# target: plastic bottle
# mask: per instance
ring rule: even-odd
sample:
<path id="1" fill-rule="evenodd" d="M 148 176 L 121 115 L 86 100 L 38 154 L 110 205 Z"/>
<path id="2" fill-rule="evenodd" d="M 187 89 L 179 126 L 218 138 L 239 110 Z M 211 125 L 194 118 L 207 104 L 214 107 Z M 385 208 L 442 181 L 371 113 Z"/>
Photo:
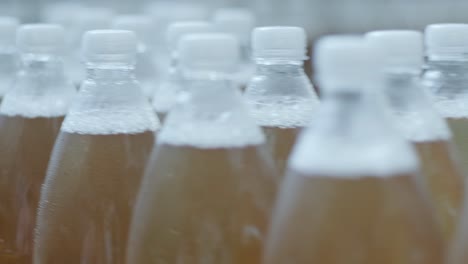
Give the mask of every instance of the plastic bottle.
<path id="1" fill-rule="evenodd" d="M 76 87 L 80 87 L 86 75 L 86 71 L 80 49 L 81 40 L 86 31 L 95 30 L 109 29 L 115 14 L 114 14 L 113 10 L 106 8 L 95 8 L 83 7 L 83 8 L 76 10 L 77 14 L 77 18 L 70 29 L 71 34 L 70 38 L 71 42 L 69 57 L 67 59 L 67 69 L 70 76 Z"/>
<path id="2" fill-rule="evenodd" d="M 19 26 L 19 20 L 13 17 L 0 17 L 0 101 L 7 91 L 12 87 L 14 78 L 18 67 L 18 54 L 17 49 L 15 44 L 16 38 L 16 32 Z"/>
<path id="3" fill-rule="evenodd" d="M 423 36 L 419 31 L 399 30 L 391 31 L 379 31 L 367 33 L 366 37 L 371 44 L 382 50 L 383 54 L 384 86 L 384 92 L 388 99 L 391 112 L 392 111 L 396 126 L 405 138 L 415 146 L 420 159 L 423 179 L 430 188 L 431 198 L 446 238 L 449 242 L 455 232 L 463 200 L 464 180 L 452 140 L 452 135 L 447 124 L 434 108 L 431 101 L 423 89 L 420 77 L 423 63 Z"/>
<path id="4" fill-rule="evenodd" d="M 449 125 L 452 130 L 456 147 L 459 153 L 464 172 L 468 173 L 468 136 L 466 132 L 468 128 L 468 88 L 468 24 L 435 24 L 427 27 L 426 31 L 427 65 L 427 70 L 424 75 L 424 83 L 431 93 L 436 108 L 443 117 L 448 121 Z"/>
<path id="5" fill-rule="evenodd" d="M 171 59 L 171 52 L 172 48 L 167 46 L 166 38 L 166 33 L 170 25 L 177 22 L 192 21 L 204 21 L 208 19 L 208 8 L 200 4 L 191 3 L 176 1 L 157 1 L 155 2 L 150 2 L 145 9 L 145 13 L 151 16 L 154 22 L 154 27 L 153 42 L 155 49 L 155 59 L 158 72 L 161 73 L 161 78 L 165 78 L 163 75 L 167 73 L 167 71 L 170 67 Z"/>
<path id="6" fill-rule="evenodd" d="M 238 76 L 240 84 L 243 90 L 254 74 L 255 70 L 255 65 L 251 55 L 251 34 L 256 25 L 256 17 L 250 10 L 241 8 L 223 8 L 216 11 L 213 17 L 213 22 L 218 30 L 221 32 L 232 34 L 236 36 L 240 42 L 241 48 L 241 68 Z"/>
<path id="7" fill-rule="evenodd" d="M 134 203 L 140 184 L 140 180 L 152 147 L 159 122 L 135 77 L 135 62 L 137 50 L 137 40 L 134 32 L 119 30 L 97 30 L 86 32 L 83 41 L 83 55 L 86 60 L 87 77 L 63 124 L 52 154 L 47 176 L 41 192 L 41 199 L 35 240 L 34 263 L 40 264 L 53 263 L 79 264 L 84 263 L 124 263 L 128 232 Z"/>
<path id="8" fill-rule="evenodd" d="M 189 21 L 185 22 L 177 22 L 170 25 L 167 32 L 166 37 L 167 45 L 171 51 L 171 63 L 166 74 L 163 75 L 162 79 L 158 84 L 155 90 L 155 93 L 153 97 L 153 106 L 159 117 L 163 122 L 168 112 L 174 107 L 177 102 L 179 96 L 184 90 L 184 85 L 182 82 L 182 77 L 180 72 L 178 62 L 179 58 L 177 47 L 179 41 L 184 35 L 196 33 L 202 33 L 215 32 L 214 28 L 211 23 L 200 21 Z"/>
<path id="9" fill-rule="evenodd" d="M 357 263 L 365 264 L 378 263 L 443 263 L 445 253 L 442 238 L 418 175 L 418 159 L 412 147 L 394 131 L 369 90 L 374 85 L 379 66 L 378 53 L 362 37 L 336 36 L 322 39 L 315 48 L 317 79 L 323 91 L 323 99 L 320 112 L 312 127 L 306 130 L 293 152 L 288 172 L 277 202 L 267 243 L 264 263 L 323 263 L 334 264 Z"/>
<path id="10" fill-rule="evenodd" d="M 132 224 L 127 263 L 191 263 L 195 264 L 208 263 L 259 263 L 263 248 L 263 242 L 275 196 L 277 179 L 271 158 L 262 146 L 266 141 L 259 127 L 249 117 L 247 107 L 243 104 L 242 97 L 233 80 L 232 74 L 236 69 L 239 57 L 239 48 L 235 38 L 229 34 L 190 34 L 182 39 L 179 45 L 180 63 L 189 88 L 184 101 L 170 112 L 161 133 L 145 175 Z"/>
<path id="11" fill-rule="evenodd" d="M 253 33 L 253 55 L 257 63 L 257 69 L 255 75 L 249 83 L 245 93 L 245 97 L 250 108 L 250 112 L 267 136 L 267 145 L 274 158 L 278 171 L 282 175 L 285 169 L 289 155 L 298 135 L 310 122 L 319 103 L 318 98 L 303 68 L 304 60 L 306 60 L 307 42 L 305 31 L 301 28 L 295 27 L 265 27 L 255 29 Z"/>
<path id="12" fill-rule="evenodd" d="M 64 31 L 61 26 L 50 24 L 33 24 L 20 26 L 17 35 L 17 47 L 20 53 L 20 68 L 16 76 L 13 87 L 6 94 L 0 108 L 0 178 L 0 245 L 0 263 L 30 264 L 32 260 L 33 234 L 36 221 L 36 211 L 39 205 L 40 189 L 46 174 L 47 166 L 52 149 L 61 124 L 74 96 L 74 88 L 65 77 L 63 63 Z"/>
<path id="13" fill-rule="evenodd" d="M 154 56 L 151 42 L 152 30 L 152 20 L 149 16 L 137 15 L 123 15 L 117 17 L 113 22 L 113 28 L 116 29 L 128 30 L 132 31 L 137 35 L 138 43 L 136 69 L 136 76 L 142 87 L 144 94 L 150 99 L 152 99 L 157 81 L 158 77 L 158 73 L 157 73 L 153 58 Z"/>

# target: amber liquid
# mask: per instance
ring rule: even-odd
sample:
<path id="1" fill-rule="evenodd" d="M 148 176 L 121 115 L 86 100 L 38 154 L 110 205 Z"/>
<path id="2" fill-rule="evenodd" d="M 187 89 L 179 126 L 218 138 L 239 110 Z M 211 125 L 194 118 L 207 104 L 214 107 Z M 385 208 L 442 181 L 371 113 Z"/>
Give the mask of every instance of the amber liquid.
<path id="1" fill-rule="evenodd" d="M 449 261 L 446 262 L 449 264 L 463 264 L 467 263 L 468 257 L 468 197 L 465 197 L 462 216 L 460 219 L 458 228 L 456 234 L 454 235 L 454 239 L 449 255 Z"/>
<path id="2" fill-rule="evenodd" d="M 34 256 L 35 264 L 80 264 L 84 263 L 101 264 L 125 264 L 125 251 L 127 244 L 127 239 L 131 217 L 142 174 L 153 144 L 154 136 L 152 132 L 132 135 L 87 135 L 73 134 L 62 132 L 59 136 L 55 146 L 41 198 Z"/>
<path id="3" fill-rule="evenodd" d="M 455 231 L 460 215 L 463 199 L 464 186 L 463 182 L 464 178 L 459 168 L 452 150 L 450 143 L 445 141 L 419 143 L 415 144 L 416 149 L 420 158 L 422 172 L 426 179 L 430 191 L 430 195 L 440 223 L 442 228 L 443 234 L 447 240 L 451 239 Z"/>
<path id="4" fill-rule="evenodd" d="M 45 177 L 48 162 L 55 140 L 64 117 L 56 118 L 34 118 L 12 117 L 0 115 L 0 264 L 32 264 L 33 238 L 33 233 L 36 221 L 36 215 L 39 202 L 41 186 Z"/>
<path id="5" fill-rule="evenodd" d="M 127 263 L 143 263 L 147 264 L 176 263 L 204 264 L 208 263 L 225 264 L 256 264 L 260 263 L 265 235 L 269 223 L 277 186 L 277 177 L 262 149 L 255 147 L 232 149 L 201 149 L 164 145 L 158 147 L 153 154 L 151 163 L 145 175 L 132 224 Z"/>
<path id="6" fill-rule="evenodd" d="M 460 156 L 460 160 L 464 175 L 468 174 L 468 118 L 461 118 L 459 119 L 447 119 L 448 122 L 453 134 L 453 138 L 455 145 L 456 149 L 457 149 Z"/>
<path id="7" fill-rule="evenodd" d="M 266 136 L 267 140 L 267 146 L 271 154 L 273 155 L 276 167 L 280 175 L 283 176 L 286 169 L 289 157 L 294 146 L 296 142 L 298 136 L 302 129 L 300 128 L 290 128 L 268 127 L 263 127 L 263 130 Z"/>
<path id="8" fill-rule="evenodd" d="M 383 178 L 371 177 L 349 178 L 313 177 L 292 172 L 286 179 L 276 209 L 266 248 L 265 264 L 305 263 L 342 264 L 442 264 L 444 257 L 444 246 L 442 238 L 428 202 L 424 197 L 422 188 L 419 188 L 414 176 L 405 175 Z"/>

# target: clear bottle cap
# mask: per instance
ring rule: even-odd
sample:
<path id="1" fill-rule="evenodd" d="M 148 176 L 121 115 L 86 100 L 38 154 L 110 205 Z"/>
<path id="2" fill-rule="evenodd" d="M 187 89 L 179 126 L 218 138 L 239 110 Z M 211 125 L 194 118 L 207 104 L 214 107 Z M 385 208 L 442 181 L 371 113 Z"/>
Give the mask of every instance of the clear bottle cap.
<path id="1" fill-rule="evenodd" d="M 198 71 L 206 71 L 227 72 L 236 70 L 240 59 L 240 47 L 238 41 L 235 36 L 229 34 L 217 33 L 202 33 L 198 34 L 190 34 L 182 37 L 178 45 L 178 50 L 180 58 L 180 63 L 183 69 Z"/>
<path id="2" fill-rule="evenodd" d="M 20 23 L 18 19 L 13 17 L 1 16 L 0 17 L 0 46 L 15 46 L 16 42 L 16 33 L 18 29 Z"/>
<path id="3" fill-rule="evenodd" d="M 317 80 L 326 91 L 333 89 L 359 89 L 368 84 L 369 82 L 374 81 L 379 72 L 381 52 L 362 37 L 354 36 L 329 36 L 321 39 L 317 44 L 315 51 L 315 67 L 317 74 Z"/>
<path id="4" fill-rule="evenodd" d="M 432 24 L 427 27 L 425 31 L 425 42 L 428 55 L 432 58 L 437 59 L 440 55 L 441 57 L 461 55 L 468 53 L 468 24 Z"/>
<path id="5" fill-rule="evenodd" d="M 137 52 L 137 39 L 134 32 L 125 30 L 93 30 L 85 33 L 82 42 L 82 51 L 85 60 L 89 62 L 112 62 L 133 63 Z"/>
<path id="6" fill-rule="evenodd" d="M 148 42 L 152 33 L 153 20 L 149 16 L 139 15 L 120 15 L 122 16 L 117 16 L 114 20 L 112 24 L 112 29 L 126 30 L 133 31 L 137 35 L 138 39 L 145 43 L 149 43 Z"/>
<path id="7" fill-rule="evenodd" d="M 43 53 L 47 54 L 51 53 L 56 54 L 62 53 L 64 48 L 65 42 L 65 32 L 63 27 L 59 25 L 53 24 L 28 24 L 20 27 L 17 32 L 17 36 L 16 41 L 18 49 L 23 53 Z"/>
<path id="8" fill-rule="evenodd" d="M 387 31 L 377 31 L 366 33 L 366 38 L 368 41 L 382 52 L 383 64 L 387 68 L 402 68 L 416 71 L 420 71 L 422 67 L 424 58 L 423 37 L 422 33 L 418 31 L 406 30 L 389 30 Z"/>
<path id="9" fill-rule="evenodd" d="M 256 24 L 256 18 L 254 14 L 250 10 L 241 8 L 223 8 L 225 9 L 220 9 L 215 12 L 213 20 L 216 27 L 222 32 L 233 34 L 238 38 L 242 45 L 249 45 L 252 30 L 253 30 Z"/>
<path id="10" fill-rule="evenodd" d="M 167 44 L 170 49 L 177 49 L 178 41 L 184 36 L 189 34 L 214 32 L 214 26 L 210 23 L 202 21 L 188 21 L 184 22 L 176 22 L 170 25 L 167 31 Z"/>
<path id="11" fill-rule="evenodd" d="M 259 27 L 254 30 L 252 36 L 252 44 L 254 56 L 255 58 L 266 59 L 282 59 L 303 60 L 307 59 L 307 38 L 305 30 L 299 27 Z"/>

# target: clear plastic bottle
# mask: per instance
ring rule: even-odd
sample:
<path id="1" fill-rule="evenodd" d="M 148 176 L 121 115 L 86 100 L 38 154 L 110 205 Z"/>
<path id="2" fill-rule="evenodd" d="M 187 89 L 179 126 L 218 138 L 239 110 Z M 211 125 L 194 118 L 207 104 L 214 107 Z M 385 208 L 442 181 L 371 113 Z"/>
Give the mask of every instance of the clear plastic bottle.
<path id="1" fill-rule="evenodd" d="M 166 37 L 167 46 L 169 47 L 171 55 L 171 63 L 166 74 L 163 75 L 162 79 L 157 85 L 153 99 L 153 106 L 162 122 L 168 113 L 175 105 L 179 96 L 184 89 L 182 82 L 182 77 L 180 71 L 179 71 L 177 46 L 180 39 L 185 35 L 193 33 L 204 33 L 215 32 L 214 28 L 211 23 L 200 21 L 189 21 L 185 22 L 177 22 L 170 25 L 167 32 Z"/>
<path id="2" fill-rule="evenodd" d="M 255 29 L 253 33 L 253 54 L 257 63 L 257 70 L 255 75 L 249 83 L 245 92 L 245 97 L 250 109 L 251 114 L 262 128 L 267 137 L 267 145 L 274 158 L 279 173 L 283 175 L 290 153 L 301 130 L 309 124 L 319 103 L 318 98 L 309 79 L 304 72 L 303 65 L 306 59 L 307 45 L 306 33 L 302 28 L 294 27 L 266 27 Z"/>
<path id="3" fill-rule="evenodd" d="M 134 32 L 138 38 L 138 43 L 136 67 L 136 76 L 142 87 L 144 93 L 151 101 L 154 92 L 158 77 L 158 73 L 157 73 L 153 58 L 154 56 L 151 42 L 152 30 L 152 20 L 149 16 L 137 15 L 124 15 L 116 17 L 113 23 L 113 28 L 116 29 L 129 30 Z"/>
<path id="4" fill-rule="evenodd" d="M 452 135 L 446 122 L 435 110 L 427 94 L 423 89 L 420 77 L 423 63 L 423 36 L 419 31 L 399 30 L 392 31 L 379 31 L 367 33 L 366 37 L 371 44 L 382 50 L 384 77 L 384 93 L 388 99 L 389 105 L 395 121 L 395 125 L 406 139 L 413 144 L 416 149 L 421 162 L 422 175 L 430 188 L 431 198 L 446 238 L 450 240 L 456 228 L 463 200 L 464 183 L 464 177 L 458 163 L 458 158 L 452 140 Z"/>
<path id="5" fill-rule="evenodd" d="M 11 17 L 0 17 L 0 102 L 5 94 L 13 84 L 14 77 L 16 73 L 18 66 L 18 54 L 17 49 L 15 44 L 16 38 L 16 32 L 19 25 L 18 19 Z"/>
<path id="6" fill-rule="evenodd" d="M 468 24 L 435 24 L 427 27 L 426 32 L 426 43 L 428 63 L 427 64 L 427 70 L 424 75 L 424 81 L 425 85 L 432 93 L 433 100 L 438 111 L 448 121 L 449 125 L 452 130 L 456 147 L 460 155 L 460 160 L 465 173 L 468 173 L 468 131 L 468 43 Z"/>
<path id="7" fill-rule="evenodd" d="M 216 263 L 239 263 L 248 264 L 259 263 L 263 248 L 263 243 L 276 193 L 277 179 L 271 158 L 263 147 L 265 139 L 260 129 L 249 116 L 247 107 L 243 103 L 241 94 L 232 80 L 232 75 L 238 63 L 239 49 L 236 39 L 230 35 L 212 33 L 188 35 L 181 40 L 179 47 L 180 60 L 184 77 L 189 90 L 182 102 L 170 112 L 161 133 L 145 175 L 133 220 L 128 251 L 127 263 L 189 263 L 193 264 Z"/>
<path id="8" fill-rule="evenodd" d="M 357 263 L 364 264 L 387 263 L 443 263 L 445 253 L 442 237 L 418 174 L 418 161 L 414 148 L 393 130 L 370 90 L 375 84 L 375 78 L 378 73 L 378 54 L 362 37 L 334 36 L 319 41 L 315 52 L 317 79 L 323 93 L 321 109 L 313 127 L 306 130 L 293 152 L 288 173 L 280 193 L 267 242 L 264 264 L 297 263 L 321 263 L 334 264 Z"/>
<path id="9" fill-rule="evenodd" d="M 6 94 L 0 108 L 0 179 L 0 245 L 0 263 L 30 264 L 32 260 L 33 235 L 36 219 L 36 211 L 39 205 L 40 189 L 46 174 L 47 166 L 52 149 L 61 124 L 74 95 L 74 87 L 65 79 L 62 54 L 64 46 L 64 31 L 61 26 L 49 24 L 32 24 L 20 26 L 17 35 L 17 46 L 20 52 L 20 68 L 17 74 L 14 85 Z"/>
<path id="10" fill-rule="evenodd" d="M 77 10 L 75 23 L 73 23 L 73 27 L 69 28 L 71 35 L 69 37 L 71 41 L 70 52 L 66 62 L 67 62 L 67 70 L 76 87 L 80 87 L 86 76 L 86 69 L 83 62 L 80 46 L 83 35 L 88 31 L 93 30 L 109 29 L 115 14 L 114 14 L 113 10 L 106 8 L 95 8 L 83 7 Z"/>
<path id="11" fill-rule="evenodd" d="M 171 64 L 171 52 L 172 48 L 167 46 L 166 33 L 170 25 L 177 22 L 192 21 L 206 21 L 208 18 L 209 10 L 204 5 L 178 1 L 153 1 L 147 5 L 144 11 L 153 18 L 154 24 L 153 42 L 155 49 L 155 60 L 158 72 L 161 74 L 161 78 L 165 78 L 163 75 L 167 73 L 167 71 Z"/>
<path id="12" fill-rule="evenodd" d="M 255 72 L 255 65 L 251 55 L 251 34 L 256 25 L 256 16 L 249 9 L 237 8 L 223 8 L 216 11 L 213 17 L 213 22 L 218 30 L 221 32 L 232 34 L 236 36 L 240 42 L 241 48 L 241 67 L 238 75 L 238 79 L 241 86 L 244 89 L 254 74 Z"/>
<path id="13" fill-rule="evenodd" d="M 42 189 L 35 240 L 34 263 L 40 264 L 53 263 L 79 264 L 84 263 L 124 263 L 128 232 L 134 203 L 144 169 L 153 145 L 155 134 L 159 126 L 159 122 L 148 101 L 141 91 L 135 76 L 135 61 L 137 49 L 137 40 L 134 32 L 119 30 L 97 30 L 86 32 L 83 42 L 83 55 L 86 60 L 87 77 L 63 124 L 52 154 L 46 179 Z"/>

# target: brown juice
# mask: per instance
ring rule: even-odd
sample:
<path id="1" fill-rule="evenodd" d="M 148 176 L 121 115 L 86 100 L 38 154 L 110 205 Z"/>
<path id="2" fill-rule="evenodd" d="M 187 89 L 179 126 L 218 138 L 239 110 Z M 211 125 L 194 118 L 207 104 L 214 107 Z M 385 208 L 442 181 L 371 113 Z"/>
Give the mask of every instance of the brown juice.
<path id="1" fill-rule="evenodd" d="M 41 186 L 44 180 L 49 159 L 56 138 L 64 117 L 50 118 L 26 118 L 17 116 L 13 117 L 0 115 L 0 264 L 32 264 L 33 235 L 40 195 Z"/>
<path id="2" fill-rule="evenodd" d="M 454 236 L 453 242 L 450 249 L 449 256 L 447 263 L 450 264 L 463 264 L 467 263 L 468 257 L 468 247 L 467 249 L 468 241 L 468 197 L 465 197 L 463 209 L 460 219 L 459 224 L 457 231 Z"/>
<path id="3" fill-rule="evenodd" d="M 453 139 L 460 158 L 461 166 L 462 164 L 463 173 L 468 174 L 468 118 L 462 118 L 458 119 L 454 118 L 449 118 L 447 120 L 453 134 Z"/>
<path id="4" fill-rule="evenodd" d="M 59 137 L 55 146 L 42 194 L 37 226 L 34 258 L 35 264 L 80 264 L 84 263 L 101 264 L 125 264 L 125 252 L 129 227 L 136 195 L 139 189 L 140 181 L 148 157 L 153 145 L 154 137 L 153 132 L 130 135 L 125 134 L 111 135 L 84 135 L 62 132 Z"/>
<path id="5" fill-rule="evenodd" d="M 290 128 L 268 127 L 263 127 L 263 130 L 266 136 L 267 142 L 266 144 L 268 148 L 274 159 L 276 167 L 278 171 L 279 175 L 283 176 L 286 169 L 290 154 L 296 142 L 298 136 L 302 130 L 302 128 Z"/>
<path id="6" fill-rule="evenodd" d="M 426 142 L 414 144 L 420 158 L 422 173 L 425 177 L 430 191 L 430 196 L 440 222 L 442 226 L 443 235 L 447 240 L 451 239 L 455 231 L 463 202 L 464 184 L 463 185 L 464 178 L 456 163 L 456 159 L 453 154 L 452 147 L 448 141 L 436 141 L 434 142 Z"/>
<path id="7" fill-rule="evenodd" d="M 307 264 L 311 263 L 340 264 L 442 264 L 444 259 L 444 243 L 432 214 L 431 208 L 417 184 L 414 176 L 406 175 L 387 177 L 371 177 L 351 178 L 323 177 L 292 172 L 286 179 L 276 208 L 267 244 L 264 264 Z"/>
<path id="8" fill-rule="evenodd" d="M 250 147 L 226 149 L 203 149 L 165 145 L 160 145 L 153 154 L 152 159 L 145 175 L 132 224 L 127 263 L 143 263 L 147 264 L 178 263 L 203 264 L 209 263 L 224 264 L 256 264 L 260 263 L 267 228 L 270 222 L 270 216 L 275 197 L 278 180 L 267 157 L 260 147 Z"/>

